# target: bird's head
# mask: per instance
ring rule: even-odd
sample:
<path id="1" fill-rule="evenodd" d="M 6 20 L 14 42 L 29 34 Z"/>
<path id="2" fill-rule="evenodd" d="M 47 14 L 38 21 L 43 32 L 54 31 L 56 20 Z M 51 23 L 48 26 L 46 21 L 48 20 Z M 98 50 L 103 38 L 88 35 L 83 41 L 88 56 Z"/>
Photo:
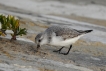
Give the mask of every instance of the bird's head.
<path id="1" fill-rule="evenodd" d="M 35 38 L 35 43 L 37 43 L 37 48 L 40 48 L 43 37 L 43 33 L 39 33 Z"/>

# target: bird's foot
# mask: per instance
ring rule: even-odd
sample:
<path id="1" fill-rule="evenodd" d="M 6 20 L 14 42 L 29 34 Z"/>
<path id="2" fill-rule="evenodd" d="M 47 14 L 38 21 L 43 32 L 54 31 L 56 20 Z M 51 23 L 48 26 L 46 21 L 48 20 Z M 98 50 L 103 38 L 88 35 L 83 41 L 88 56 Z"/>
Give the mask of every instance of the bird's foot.
<path id="1" fill-rule="evenodd" d="M 61 53 L 61 50 L 65 47 L 60 48 L 59 50 L 55 50 L 52 52 L 56 52 Z"/>
<path id="2" fill-rule="evenodd" d="M 64 53 L 60 52 L 59 54 L 68 55 L 68 53 Z"/>
<path id="3" fill-rule="evenodd" d="M 60 53 L 58 54 L 68 55 L 68 53 L 63 53 L 59 50 L 55 50 L 52 52 Z"/>
<path id="4" fill-rule="evenodd" d="M 60 53 L 60 50 L 55 50 L 52 52 Z"/>

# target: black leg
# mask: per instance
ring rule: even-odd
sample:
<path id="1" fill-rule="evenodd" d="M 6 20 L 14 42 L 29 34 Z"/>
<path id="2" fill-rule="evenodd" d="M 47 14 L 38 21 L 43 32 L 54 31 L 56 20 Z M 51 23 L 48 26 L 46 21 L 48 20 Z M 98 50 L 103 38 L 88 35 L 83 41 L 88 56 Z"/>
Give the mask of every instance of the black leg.
<path id="1" fill-rule="evenodd" d="M 59 54 L 64 54 L 65 55 L 69 54 L 70 51 L 72 47 L 72 45 L 70 45 L 70 47 L 67 53 L 61 53 Z"/>
<path id="2" fill-rule="evenodd" d="M 52 52 L 59 52 L 60 54 L 60 51 L 65 47 L 60 48 L 59 50 L 55 50 Z"/>

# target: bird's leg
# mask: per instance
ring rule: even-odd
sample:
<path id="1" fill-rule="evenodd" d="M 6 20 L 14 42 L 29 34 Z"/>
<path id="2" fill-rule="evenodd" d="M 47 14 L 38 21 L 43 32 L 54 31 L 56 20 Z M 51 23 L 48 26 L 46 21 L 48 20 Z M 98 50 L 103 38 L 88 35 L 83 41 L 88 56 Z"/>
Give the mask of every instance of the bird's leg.
<path id="1" fill-rule="evenodd" d="M 60 51 L 65 47 L 60 48 L 59 50 L 55 50 L 52 52 L 59 52 L 60 54 Z"/>
<path id="2" fill-rule="evenodd" d="M 67 53 L 61 53 L 59 54 L 64 54 L 65 55 L 69 54 L 70 51 L 72 47 L 72 45 L 70 45 L 70 47 Z"/>

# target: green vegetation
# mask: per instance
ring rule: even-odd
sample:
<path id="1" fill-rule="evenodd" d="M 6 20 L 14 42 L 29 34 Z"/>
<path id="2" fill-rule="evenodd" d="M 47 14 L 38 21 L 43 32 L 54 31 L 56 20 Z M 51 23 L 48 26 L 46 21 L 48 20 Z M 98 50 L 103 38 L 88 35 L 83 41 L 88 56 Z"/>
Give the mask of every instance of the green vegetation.
<path id="1" fill-rule="evenodd" d="M 0 32 L 0 36 L 5 36 L 5 35 L 1 30 Z"/>
<path id="2" fill-rule="evenodd" d="M 12 30 L 14 32 L 12 33 L 11 34 L 12 37 L 11 40 L 16 40 L 16 36 L 21 35 L 19 36 L 26 35 L 27 31 L 26 28 L 22 28 L 24 29 L 20 28 L 19 20 L 17 19 L 14 18 L 16 17 L 9 15 L 7 17 L 2 15 L 0 15 L 0 20 L 1 26 L 0 31 L 0 35 L 5 36 L 6 35 L 5 31 L 8 30 Z"/>

